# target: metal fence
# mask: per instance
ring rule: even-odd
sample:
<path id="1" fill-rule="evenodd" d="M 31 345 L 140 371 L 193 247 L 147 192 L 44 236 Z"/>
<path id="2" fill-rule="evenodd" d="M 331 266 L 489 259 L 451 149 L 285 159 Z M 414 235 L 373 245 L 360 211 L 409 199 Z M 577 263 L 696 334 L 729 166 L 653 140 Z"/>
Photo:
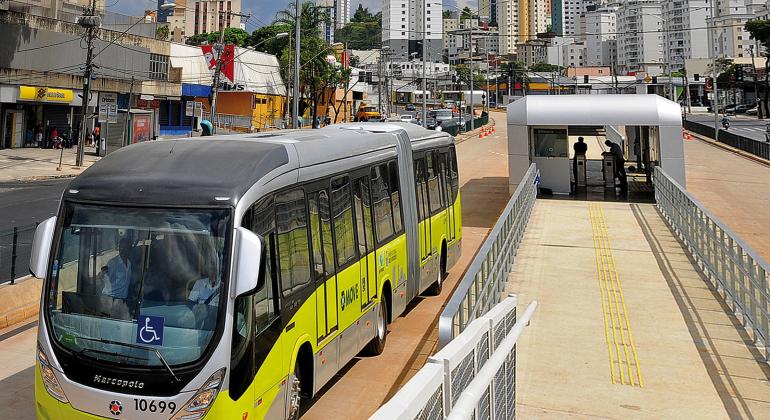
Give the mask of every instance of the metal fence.
<path id="1" fill-rule="evenodd" d="M 9 281 L 12 285 L 16 279 L 26 276 L 29 272 L 29 262 L 31 250 L 36 224 L 29 225 L 18 227 L 5 231 L 0 231 L 0 285 Z"/>
<path id="2" fill-rule="evenodd" d="M 770 143 L 756 140 L 738 135 L 732 132 L 720 129 L 718 141 L 766 160 L 770 160 Z M 688 130 L 712 139 L 714 138 L 714 128 L 710 126 L 687 120 L 684 120 L 684 127 Z"/>
<path id="3" fill-rule="evenodd" d="M 241 131 L 252 132 L 252 120 L 251 116 L 247 116 L 230 114 L 225 114 L 217 113 L 214 125 L 218 128 L 224 128 L 233 131 Z"/>
<path id="4" fill-rule="evenodd" d="M 515 418 L 516 341 L 534 313 L 537 303 L 531 303 L 522 317 L 517 321 L 516 312 L 517 300 L 515 296 L 510 296 L 482 316 L 474 320 L 463 332 L 427 361 L 426 365 L 371 417 L 372 420 L 394 420 L 471 419 L 507 420 Z"/>
<path id="5" fill-rule="evenodd" d="M 479 250 L 441 315 L 439 321 L 439 343 L 442 348 L 464 330 L 469 323 L 483 314 L 500 301 L 508 275 L 526 228 L 537 194 L 538 172 L 536 166 L 532 164 L 519 184 L 500 217 Z"/>
<path id="6" fill-rule="evenodd" d="M 690 194 L 660 168 L 656 166 L 654 181 L 657 206 L 677 235 L 684 243 L 703 271 L 711 280 L 739 318 L 742 319 L 748 331 L 753 331 L 758 347 L 765 346 L 765 358 L 770 360 L 770 306 L 770 291 L 768 287 L 770 267 L 766 261 Z"/>

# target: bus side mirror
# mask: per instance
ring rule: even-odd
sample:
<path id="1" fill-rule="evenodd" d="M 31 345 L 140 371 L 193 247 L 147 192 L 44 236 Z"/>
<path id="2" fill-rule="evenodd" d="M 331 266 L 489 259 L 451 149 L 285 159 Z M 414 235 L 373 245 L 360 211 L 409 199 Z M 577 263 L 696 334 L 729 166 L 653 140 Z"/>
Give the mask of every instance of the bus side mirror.
<path id="1" fill-rule="evenodd" d="M 255 293 L 263 287 L 265 282 L 264 277 L 264 266 L 266 262 L 264 255 L 264 248 L 261 239 L 253 232 L 243 227 L 236 227 L 235 273 L 234 280 L 235 280 L 234 297 Z"/>
<path id="2" fill-rule="evenodd" d="M 47 219 L 38 225 L 35 231 L 30 257 L 29 269 L 32 275 L 38 278 L 44 278 L 46 273 L 53 237 L 54 229 L 56 225 L 57 218 L 55 216 Z"/>

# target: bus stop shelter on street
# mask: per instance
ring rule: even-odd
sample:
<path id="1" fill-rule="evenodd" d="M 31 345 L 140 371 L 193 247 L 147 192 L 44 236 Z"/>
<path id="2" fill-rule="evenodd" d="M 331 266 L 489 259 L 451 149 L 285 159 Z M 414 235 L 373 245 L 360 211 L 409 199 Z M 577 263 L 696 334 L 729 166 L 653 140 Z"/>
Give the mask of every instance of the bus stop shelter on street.
<path id="1" fill-rule="evenodd" d="M 685 186 L 685 175 L 681 109 L 678 104 L 657 95 L 625 95 L 613 94 L 609 95 L 572 95 L 526 96 L 509 104 L 507 108 L 509 178 L 509 191 L 514 191 L 531 163 L 536 163 L 540 173 L 540 186 L 549 189 L 556 194 L 569 194 L 572 190 L 572 145 L 579 135 L 592 134 L 597 140 L 598 148 L 604 148 L 604 138 L 620 144 L 629 163 L 639 161 L 636 170 L 641 171 L 643 167 L 649 176 L 655 166 L 659 166 L 681 185 Z"/>

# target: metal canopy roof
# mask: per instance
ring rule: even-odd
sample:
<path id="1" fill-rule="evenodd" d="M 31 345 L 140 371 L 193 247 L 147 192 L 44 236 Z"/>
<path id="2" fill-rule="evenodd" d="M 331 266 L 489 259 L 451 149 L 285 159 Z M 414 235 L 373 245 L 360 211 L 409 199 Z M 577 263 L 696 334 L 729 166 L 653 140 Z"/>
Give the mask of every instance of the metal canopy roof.
<path id="1" fill-rule="evenodd" d="M 604 94 L 602 95 L 528 95 L 509 104 L 507 108 L 507 119 L 509 125 L 531 126 L 536 125 L 576 126 L 587 125 L 614 125 L 671 126 L 681 127 L 682 123 L 680 106 L 674 102 L 654 94 Z"/>

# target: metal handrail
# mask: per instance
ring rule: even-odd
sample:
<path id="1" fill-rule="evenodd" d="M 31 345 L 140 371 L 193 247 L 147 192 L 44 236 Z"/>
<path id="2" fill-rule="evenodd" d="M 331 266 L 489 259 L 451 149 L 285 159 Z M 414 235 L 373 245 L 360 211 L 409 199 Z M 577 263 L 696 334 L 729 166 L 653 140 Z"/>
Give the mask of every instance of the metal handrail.
<path id="1" fill-rule="evenodd" d="M 758 344 L 764 344 L 766 359 L 770 360 L 770 311 L 767 306 L 770 301 L 770 290 L 767 285 L 770 281 L 770 265 L 757 252 L 664 171 L 660 167 L 656 167 L 654 180 L 655 194 L 657 206 L 677 235 L 684 243 L 703 270 L 732 304 L 734 312 L 743 319 L 748 331 L 753 331 Z"/>
<path id="2" fill-rule="evenodd" d="M 392 397 L 371 416 L 369 420 L 392 420 L 443 419 L 454 414 L 456 409 L 463 419 L 475 414 L 475 419 L 510 420 L 515 419 L 516 407 L 516 343 L 524 327 L 528 326 L 538 302 L 531 302 L 521 319 L 516 316 L 518 301 L 516 295 L 509 295 L 506 299 L 472 322 L 468 327 L 446 346 L 428 359 L 423 367 Z"/>
<path id="3" fill-rule="evenodd" d="M 488 311 L 491 307 L 500 302 L 507 278 L 519 245 L 523 237 L 537 194 L 538 169 L 532 163 L 475 257 L 441 315 L 439 321 L 439 346 L 443 347 L 466 328 L 470 322 Z"/>
<path id="4" fill-rule="evenodd" d="M 515 325 L 481 369 L 477 373 L 473 380 L 460 395 L 459 399 L 452 407 L 446 420 L 465 420 L 476 418 L 476 413 L 482 399 L 488 392 L 491 385 L 495 384 L 495 379 L 499 371 L 505 367 L 506 362 L 515 350 L 515 346 L 524 329 L 529 323 L 538 305 L 538 301 L 533 301 L 528 306 L 521 319 L 517 321 Z M 495 413 L 492 408 L 489 419 L 501 419 L 506 417 L 500 413 Z"/>

